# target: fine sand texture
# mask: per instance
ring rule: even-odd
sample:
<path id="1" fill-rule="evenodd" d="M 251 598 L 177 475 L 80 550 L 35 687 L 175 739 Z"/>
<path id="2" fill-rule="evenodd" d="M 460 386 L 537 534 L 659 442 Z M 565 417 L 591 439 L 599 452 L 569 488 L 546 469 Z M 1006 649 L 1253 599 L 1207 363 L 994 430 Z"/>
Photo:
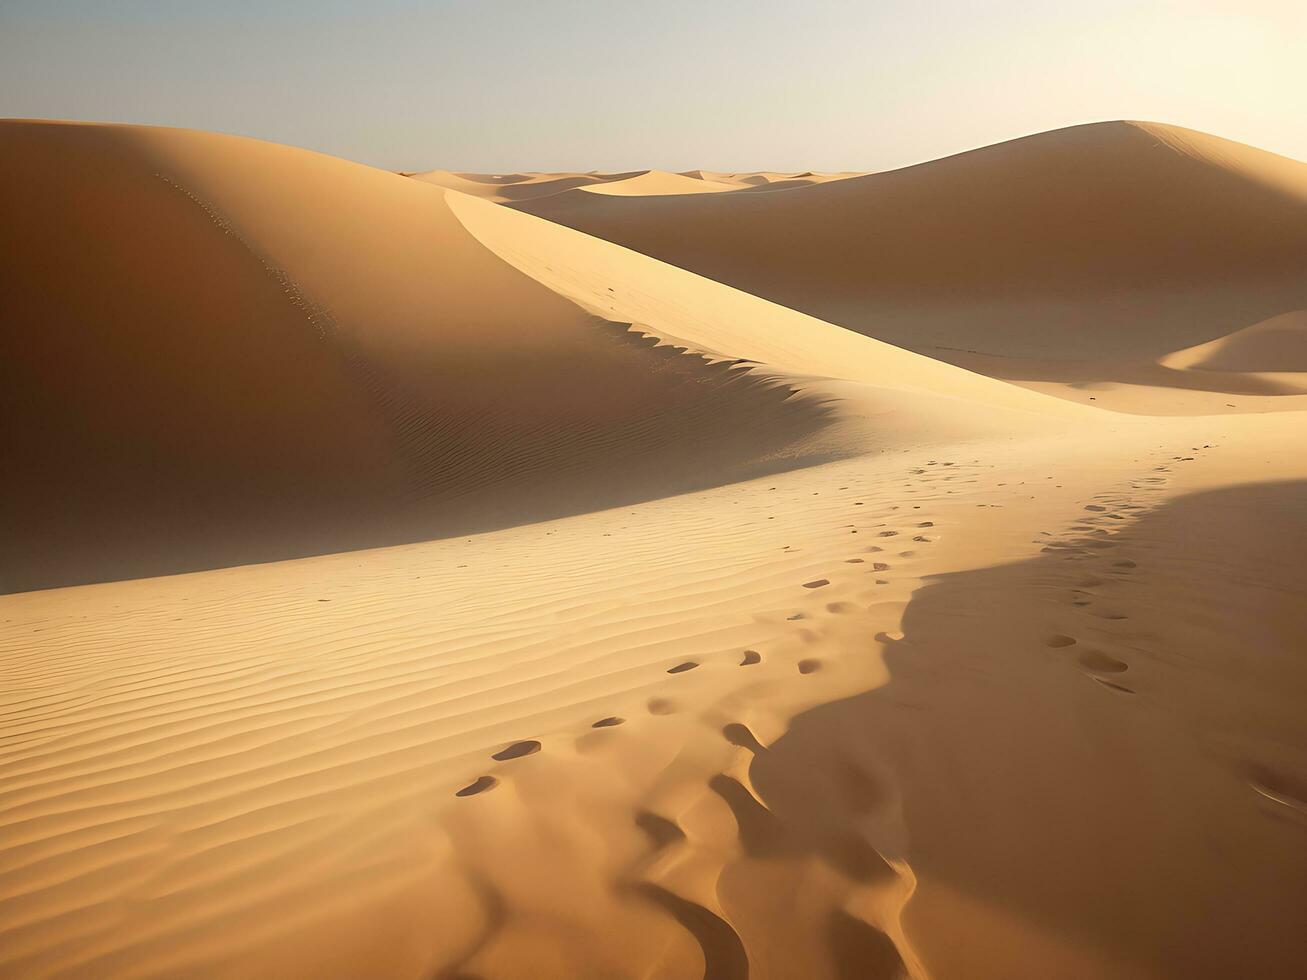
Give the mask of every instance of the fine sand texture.
<path id="1" fill-rule="evenodd" d="M 154 127 L 0 122 L 3 517 L 0 557 L 0 978 L 484 978 L 994 980 L 1300 977 L 1307 890 L 1307 291 L 1307 166 L 1216 138 L 1155 124 L 1105 123 L 1042 134 L 888 174 L 395 173 L 255 140 Z"/>

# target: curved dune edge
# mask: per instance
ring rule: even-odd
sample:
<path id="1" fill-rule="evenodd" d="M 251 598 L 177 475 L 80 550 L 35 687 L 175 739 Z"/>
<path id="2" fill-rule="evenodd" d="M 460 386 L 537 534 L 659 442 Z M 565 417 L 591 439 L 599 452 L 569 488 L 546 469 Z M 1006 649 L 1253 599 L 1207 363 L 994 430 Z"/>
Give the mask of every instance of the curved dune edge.
<path id="1" fill-rule="evenodd" d="M 1300 270 L 1307 257 L 1307 164 L 1208 135 L 1154 123 L 1099 123 L 1034 135 L 907 168 L 832 181 L 791 193 L 706 195 L 661 200 L 569 195 L 515 203 L 518 208 L 881 340 L 1007 379 L 1059 383 L 1062 389 L 1041 388 L 1079 401 L 1072 386 L 1085 371 L 1105 381 L 1131 367 L 1141 371 L 1169 352 L 1215 339 L 1307 303 Z M 1220 412 L 1224 401 L 1213 398 L 1204 410 Z M 1153 377 L 1163 400 L 1168 379 Z M 1111 395 L 1099 399 L 1099 407 L 1118 407 Z"/>
<path id="2" fill-rule="evenodd" d="M 5 145 L 6 279 L 14 315 L 6 321 L 18 383 L 3 392 L 7 417 L 41 419 L 41 426 L 7 428 L 4 449 L 15 466 L 1 588 L 8 591 L 281 558 L 481 530 L 685 490 L 796 465 L 811 453 L 803 444 L 829 425 L 833 407 L 752 366 L 718 363 L 650 342 L 627 323 L 595 316 L 502 262 L 465 231 L 439 189 L 320 154 L 214 134 L 133 127 L 7 123 L 0 130 Z"/>
<path id="3" fill-rule="evenodd" d="M 1098 415 L 931 359 L 849 331 L 599 239 L 462 196 L 450 196 L 450 206 L 481 243 L 528 276 L 600 315 L 634 323 L 671 343 L 686 344 L 690 349 L 724 358 L 741 358 L 791 377 L 852 382 L 866 387 L 869 398 L 876 391 L 925 393 L 953 404 L 962 400 L 973 402 L 971 418 L 982 417 L 985 409 L 1013 411 L 1047 419 L 1096 420 Z M 959 412 L 959 423 L 966 427 L 968 419 Z"/>
<path id="4" fill-rule="evenodd" d="M 1164 366 L 1184 370 L 1211 372 L 1262 373 L 1307 373 L 1307 310 L 1298 310 L 1273 317 L 1216 340 L 1169 354 L 1160 361 Z"/>

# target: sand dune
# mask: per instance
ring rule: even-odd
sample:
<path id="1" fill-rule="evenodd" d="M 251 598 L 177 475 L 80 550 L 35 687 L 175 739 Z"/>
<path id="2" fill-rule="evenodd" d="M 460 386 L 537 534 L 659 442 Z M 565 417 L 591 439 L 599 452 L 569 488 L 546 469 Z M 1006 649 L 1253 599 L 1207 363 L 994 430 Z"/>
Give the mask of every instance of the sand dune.
<path id="1" fill-rule="evenodd" d="M 657 196 L 683 194 L 697 194 L 730 191 L 735 189 L 730 184 L 704 179 L 695 179 L 678 174 L 651 170 L 630 178 L 589 184 L 578 188 L 580 192 L 606 195 L 627 196 Z"/>
<path id="2" fill-rule="evenodd" d="M 720 174 L 697 170 L 676 173 L 654 170 L 608 173 L 593 172 L 514 174 L 494 175 L 433 170 L 422 172 L 404 172 L 402 176 L 498 203 L 533 200 L 562 195 L 575 191 L 620 196 L 656 196 L 731 191 L 783 190 L 843 179 L 856 174 L 818 174 L 810 172 L 792 175 L 768 173 L 740 174 Z"/>
<path id="3" fill-rule="evenodd" d="M 604 186 L 610 183 L 621 183 L 644 176 L 652 171 L 638 171 L 604 174 L 596 172 L 584 173 L 550 173 L 491 175 L 434 170 L 403 175 L 416 180 L 501 203 L 526 200 L 556 195 L 574 189 Z"/>
<path id="4" fill-rule="evenodd" d="M 0 123 L 4 514 L 0 607 L 0 977 L 823 978 L 1296 978 L 1307 885 L 1307 739 L 1302 702 L 1307 530 L 1302 165 L 1198 134 L 1143 124 L 1102 124 L 1033 137 L 889 174 L 396 174 L 253 140 L 147 127 Z M 662 193 L 709 180 L 733 191 Z"/>
<path id="5" fill-rule="evenodd" d="M 1020 139 L 897 171 L 845 179 L 780 195 L 726 195 L 660 202 L 587 197 L 545 199 L 519 204 L 520 208 L 880 339 L 972 367 L 969 355 L 992 356 L 995 376 L 1019 378 L 1032 360 L 1040 360 L 1044 379 L 1057 380 L 1059 369 L 1075 362 L 1145 362 L 1229 334 L 1307 303 L 1300 271 L 1307 254 L 1307 165 L 1204 134 L 1152 124 L 1119 122 L 1082 126 Z"/>
<path id="6" fill-rule="evenodd" d="M 1225 372 L 1254 373 L 1281 372 L 1307 372 L 1307 310 L 1297 310 L 1271 318 L 1210 342 L 1170 354 L 1161 362 L 1167 366 L 1180 369 Z"/>
<path id="7" fill-rule="evenodd" d="M 13 467 L 3 587 L 20 589 L 275 558 L 485 528 L 672 492 L 786 463 L 773 459 L 824 425 L 825 409 L 763 373 L 654 345 L 621 322 L 598 319 L 507 266 L 468 235 L 437 188 L 342 161 L 254 141 L 169 130 L 12 123 L 4 125 L 5 262 L 8 301 L 5 418 L 39 420 L 39 424 L 6 426 L 4 450 Z M 747 449 L 741 426 L 758 437 Z"/>
<path id="8" fill-rule="evenodd" d="M 481 243 L 529 277 L 599 316 L 631 323 L 633 328 L 717 359 L 759 364 L 817 392 L 845 391 L 839 416 L 865 411 L 870 403 L 882 412 L 898 410 L 904 420 L 879 431 L 894 447 L 913 443 L 897 428 L 929 413 L 924 401 L 903 412 L 904 398 L 915 393 L 944 404 L 928 425 L 940 427 L 937 434 L 986 431 L 987 424 L 996 424 L 1002 431 L 1064 420 L 1098 421 L 1097 415 L 857 334 L 575 231 L 468 198 L 453 197 L 449 205 Z M 967 400 L 968 412 L 958 412 L 958 400 Z M 856 444 L 866 447 L 866 432 L 860 433 Z M 848 381 L 859 386 L 856 390 L 838 386 Z"/>
<path id="9" fill-rule="evenodd" d="M 809 171 L 790 173 L 763 171 L 736 173 L 717 172 L 701 170 L 693 170 L 680 172 L 685 176 L 707 181 L 729 184 L 741 189 L 783 189 L 843 179 L 852 176 L 862 176 L 856 172 L 830 173 L 820 173 Z"/>
<path id="10" fill-rule="evenodd" d="M 718 178 L 724 182 L 734 184 L 744 191 L 769 191 L 793 189 L 864 175 L 856 172 L 836 173 L 816 173 L 807 171 L 791 174 L 770 172 L 724 175 Z"/>

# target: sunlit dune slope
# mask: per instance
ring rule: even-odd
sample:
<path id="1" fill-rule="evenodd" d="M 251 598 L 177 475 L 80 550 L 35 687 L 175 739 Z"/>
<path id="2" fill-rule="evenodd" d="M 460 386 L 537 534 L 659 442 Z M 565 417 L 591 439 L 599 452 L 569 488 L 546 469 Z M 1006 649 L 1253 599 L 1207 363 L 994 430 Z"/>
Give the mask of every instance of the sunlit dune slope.
<path id="1" fill-rule="evenodd" d="M 730 184 L 706 179 L 697 179 L 684 175 L 651 170 L 636 176 L 620 180 L 592 183 L 578 188 L 579 192 L 618 196 L 653 196 L 712 193 L 736 190 Z"/>
<path id="2" fill-rule="evenodd" d="M 1 584 L 0 633 L 0 977 L 757 979 L 1299 978 L 1307 875 L 1307 659 L 1307 454 L 1302 453 L 1303 304 L 1298 289 L 1300 165 L 1194 134 L 1120 124 L 1053 133 L 894 174 L 785 188 L 808 175 L 705 175 L 757 191 L 627 198 L 574 189 L 639 181 L 645 174 L 444 174 L 448 187 L 266 143 L 175 130 L 0 122 Z M 681 215 L 662 244 L 728 265 L 749 289 L 789 291 L 806 312 L 511 206 L 555 181 L 554 196 L 643 228 L 649 215 Z M 1174 383 L 1171 419 L 1105 411 L 1107 366 L 1134 371 L 1133 400 Z M 906 348 L 964 329 L 991 346 L 984 374 Z M 997 379 L 1073 364 L 1089 407 Z M 902 330 L 900 346 L 837 324 Z M 38 587 L 230 564 L 190 574 Z M 1200 385 L 1243 385 L 1233 398 Z"/>
<path id="3" fill-rule="evenodd" d="M 619 173 L 544 173 L 493 175 L 435 170 L 404 175 L 418 181 L 457 191 L 500 203 L 528 200 L 555 195 L 576 189 L 622 182 L 644 176 L 649 171 L 635 171 Z"/>
<path id="4" fill-rule="evenodd" d="M 1048 425 L 1094 422 L 1099 414 L 866 337 L 586 234 L 461 195 L 450 195 L 449 204 L 479 241 L 527 275 L 599 316 L 632 324 L 634 329 L 709 355 L 762 365 L 806 388 L 840 393 L 840 421 L 871 415 L 872 425 L 860 429 L 854 440 L 860 447 L 900 447 L 933 440 L 1046 429 Z"/>
<path id="5" fill-rule="evenodd" d="M 1307 310 L 1297 310 L 1271 318 L 1219 339 L 1170 354 L 1162 363 L 1174 368 L 1227 372 L 1307 372 Z"/>
<path id="6" fill-rule="evenodd" d="M 520 208 L 892 343 L 946 358 L 973 352 L 1004 358 L 1058 360 L 1151 360 L 1307 305 L 1307 165 L 1209 135 L 1156 124 L 1108 122 L 1043 133 L 900 170 L 845 179 L 777 194 L 751 193 L 650 200 L 568 195 L 517 204 Z M 998 362 L 984 368 L 1004 376 Z"/>
<path id="7" fill-rule="evenodd" d="M 467 233 L 440 190 L 403 177 L 300 150 L 212 134 L 146 128 L 10 122 L 0 127 L 0 186 L 4 359 L 5 548 L 0 585 L 6 591 L 283 557 L 520 522 L 713 483 L 784 464 L 792 446 L 826 424 L 826 408 L 763 374 L 665 347 L 587 312 L 504 263 Z"/>

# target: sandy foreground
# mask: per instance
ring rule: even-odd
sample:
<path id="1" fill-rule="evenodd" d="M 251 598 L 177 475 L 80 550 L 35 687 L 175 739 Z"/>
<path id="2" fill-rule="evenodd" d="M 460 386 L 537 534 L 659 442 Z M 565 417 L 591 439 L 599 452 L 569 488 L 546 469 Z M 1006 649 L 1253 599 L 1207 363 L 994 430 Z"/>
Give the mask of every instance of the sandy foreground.
<path id="1" fill-rule="evenodd" d="M 1300 977 L 1307 883 L 1307 365 L 1307 166 L 1200 134 L 1142 123 L 1078 127 L 887 174 L 392 174 L 299 150 L 212 134 L 130 127 L 0 122 L 3 285 L 5 498 L 0 606 L 0 977 L 962 977 Z"/>

